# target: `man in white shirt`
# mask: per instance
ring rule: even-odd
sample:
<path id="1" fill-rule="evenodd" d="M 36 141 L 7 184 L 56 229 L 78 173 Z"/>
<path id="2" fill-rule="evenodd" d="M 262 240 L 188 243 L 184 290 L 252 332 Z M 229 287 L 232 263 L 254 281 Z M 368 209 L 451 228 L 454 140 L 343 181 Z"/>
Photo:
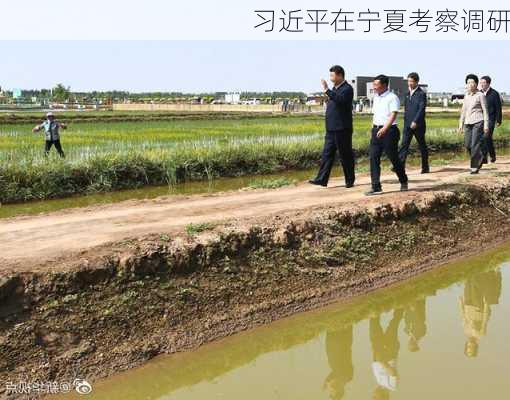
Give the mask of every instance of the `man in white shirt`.
<path id="1" fill-rule="evenodd" d="M 398 155 L 398 144 L 400 137 L 400 133 L 397 123 L 397 117 L 400 106 L 400 102 L 397 96 L 389 90 L 389 78 L 384 75 L 378 75 L 373 82 L 373 86 L 375 94 L 373 101 L 373 125 L 370 146 L 370 165 L 372 189 L 365 193 L 368 196 L 382 193 L 382 188 L 380 180 L 381 168 L 380 163 L 382 154 L 385 153 L 393 165 L 393 169 L 397 175 L 401 186 L 400 191 L 408 191 L 408 179 L 405 172 L 405 168 Z"/>

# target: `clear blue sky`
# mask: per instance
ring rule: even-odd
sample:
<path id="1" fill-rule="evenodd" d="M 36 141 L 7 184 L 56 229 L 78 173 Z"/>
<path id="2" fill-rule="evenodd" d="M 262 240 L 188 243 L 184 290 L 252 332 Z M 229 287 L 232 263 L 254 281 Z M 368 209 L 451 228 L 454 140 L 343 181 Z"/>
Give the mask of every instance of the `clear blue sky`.
<path id="1" fill-rule="evenodd" d="M 21 41 L 0 41 L 2 60 L 0 64 L 0 85 L 4 88 L 47 88 L 61 82 L 75 90 L 105 90 L 202 92 L 239 90 L 244 91 L 273 91 L 277 90 L 318 91 L 320 77 L 327 77 L 329 65 L 338 64 L 344 65 L 348 76 L 377 74 L 402 75 L 415 70 L 420 73 L 423 82 L 428 83 L 431 91 L 452 91 L 463 86 L 463 78 L 467 73 L 490 74 L 493 79 L 493 86 L 501 91 L 510 92 L 510 78 L 507 54 L 509 41 L 269 41 Z"/>

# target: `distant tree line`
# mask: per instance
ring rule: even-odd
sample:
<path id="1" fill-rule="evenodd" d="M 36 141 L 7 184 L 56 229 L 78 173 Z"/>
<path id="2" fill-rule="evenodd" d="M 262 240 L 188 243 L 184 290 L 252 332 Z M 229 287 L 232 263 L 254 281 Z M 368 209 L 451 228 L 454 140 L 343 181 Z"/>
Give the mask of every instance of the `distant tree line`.
<path id="1" fill-rule="evenodd" d="M 198 101 L 209 102 L 223 100 L 225 96 L 228 92 L 197 93 L 175 92 L 164 92 L 160 91 L 152 92 L 134 92 L 114 90 L 110 91 L 90 91 L 86 92 L 74 91 L 68 86 L 59 83 L 54 87 L 50 89 L 30 89 L 21 91 L 21 98 L 17 99 L 18 102 L 29 102 L 35 98 L 39 102 L 51 101 L 54 102 L 84 102 L 129 101 L 133 102 L 140 101 L 161 101 L 165 100 L 174 101 Z M 241 92 L 240 95 L 241 100 L 258 99 L 264 102 L 272 102 L 283 99 L 305 100 L 307 96 L 304 92 L 281 91 L 273 92 Z M 4 95 L 12 98 L 12 92 L 6 91 Z"/>

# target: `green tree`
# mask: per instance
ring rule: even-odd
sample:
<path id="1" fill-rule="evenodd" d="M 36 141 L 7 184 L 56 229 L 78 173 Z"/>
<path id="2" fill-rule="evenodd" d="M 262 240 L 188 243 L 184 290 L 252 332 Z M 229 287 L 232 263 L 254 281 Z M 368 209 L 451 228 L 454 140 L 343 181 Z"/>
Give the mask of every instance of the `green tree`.
<path id="1" fill-rule="evenodd" d="M 70 99 L 71 95 L 70 87 L 66 87 L 62 84 L 57 84 L 52 90 L 52 100 L 57 101 L 66 101 Z"/>

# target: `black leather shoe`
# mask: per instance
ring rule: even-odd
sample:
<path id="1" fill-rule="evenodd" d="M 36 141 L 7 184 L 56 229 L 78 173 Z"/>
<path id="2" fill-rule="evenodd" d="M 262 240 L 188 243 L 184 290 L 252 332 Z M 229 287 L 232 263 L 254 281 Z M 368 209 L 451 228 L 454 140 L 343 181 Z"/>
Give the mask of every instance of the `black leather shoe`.
<path id="1" fill-rule="evenodd" d="M 496 157 L 492 157 L 494 158 L 491 158 L 491 163 L 495 163 L 496 161 Z"/>
<path id="2" fill-rule="evenodd" d="M 324 183 L 317 180 L 309 180 L 308 182 L 313 185 L 321 186 L 323 187 L 327 187 L 327 184 L 324 184 Z"/>
<path id="3" fill-rule="evenodd" d="M 482 159 L 482 164 L 488 164 L 488 162 L 487 158 L 483 158 L 485 159 Z"/>
<path id="4" fill-rule="evenodd" d="M 366 196 L 370 196 L 377 195 L 382 193 L 382 188 L 374 189 L 373 187 L 372 189 L 366 192 L 365 193 Z"/>
<path id="5" fill-rule="evenodd" d="M 421 174 L 425 174 L 430 173 L 430 169 L 428 168 L 422 168 L 421 173 Z"/>
<path id="6" fill-rule="evenodd" d="M 347 188 L 351 188 L 354 187 L 354 182 L 348 182 L 350 183 L 346 183 L 345 187 Z"/>

